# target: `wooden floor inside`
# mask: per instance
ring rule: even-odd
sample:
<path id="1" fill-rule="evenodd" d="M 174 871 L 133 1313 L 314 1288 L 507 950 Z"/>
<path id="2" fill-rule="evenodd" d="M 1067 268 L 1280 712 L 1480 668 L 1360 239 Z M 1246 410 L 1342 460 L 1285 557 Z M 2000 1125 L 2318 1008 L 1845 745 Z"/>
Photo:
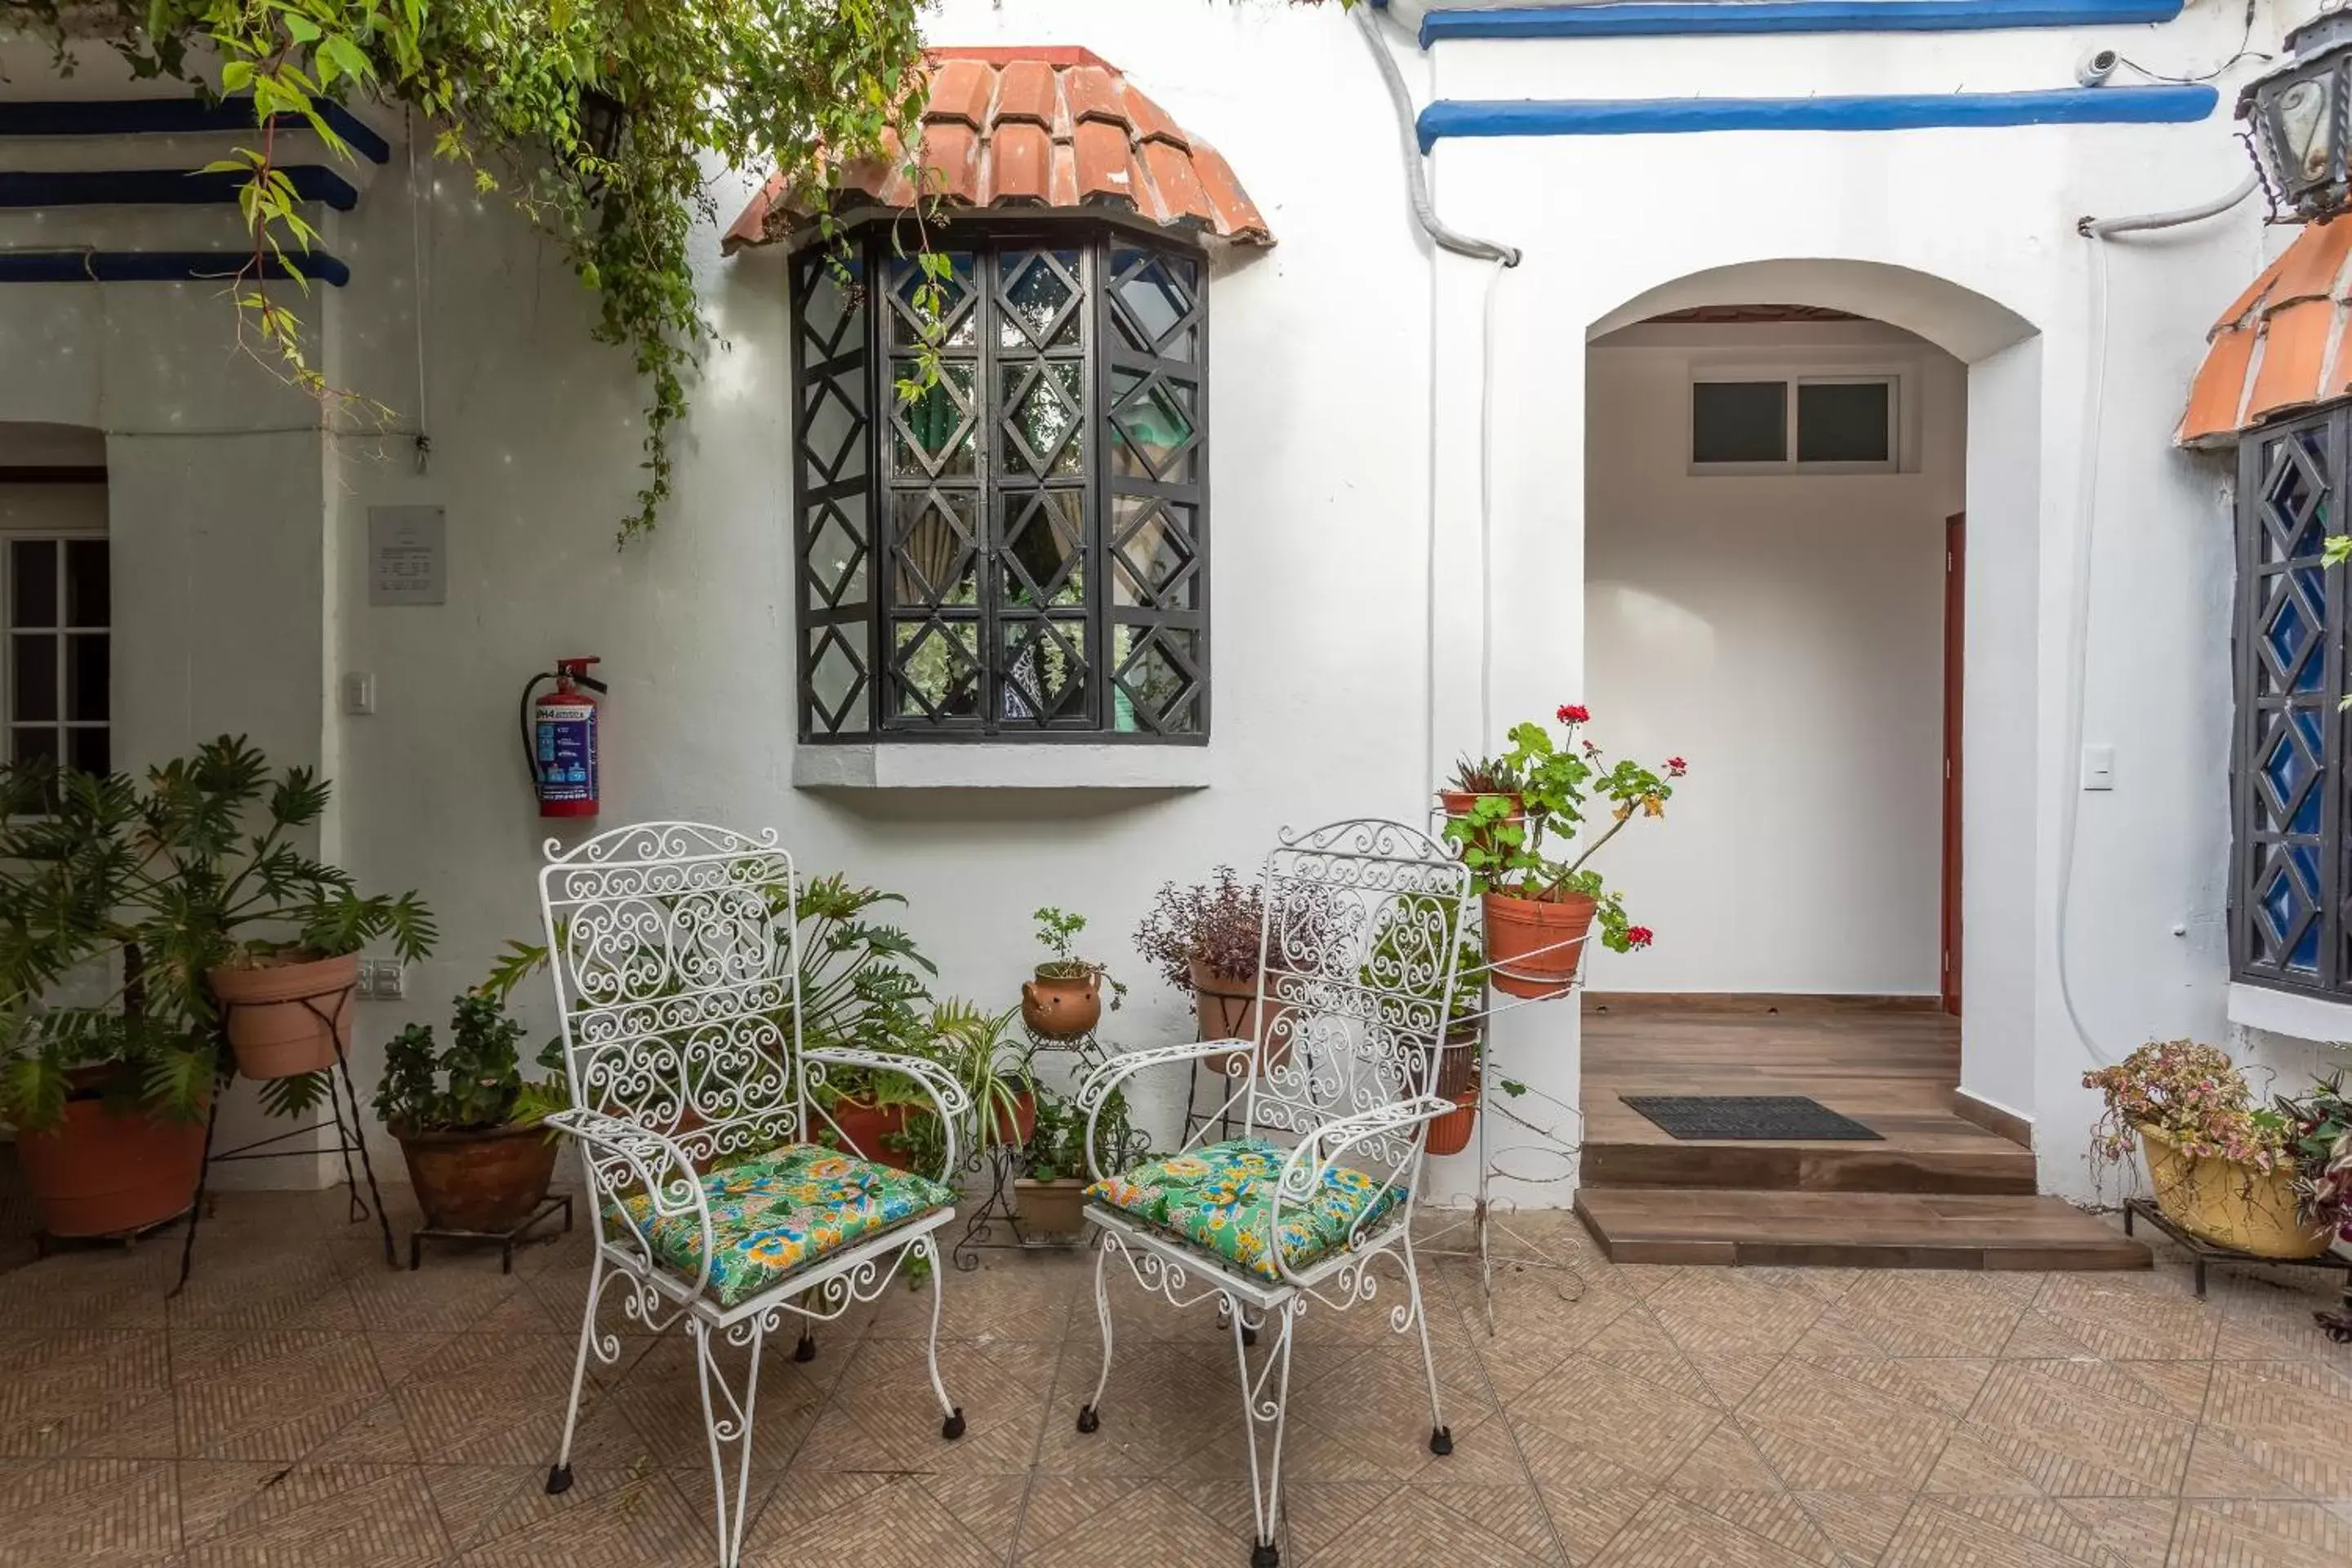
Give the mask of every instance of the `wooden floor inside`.
<path id="1" fill-rule="evenodd" d="M 1580 1213 L 1618 1260 L 2018 1268 L 2146 1266 L 2147 1252 L 2116 1228 L 2037 1192 L 2032 1152 L 1953 1112 L 1959 1062 L 1958 1020 L 1928 1005 L 1856 999 L 1738 996 L 1667 997 L 1588 996 L 1583 1003 L 1583 1103 L 1586 1129 Z M 1872 1141 L 1679 1141 L 1622 1102 L 1623 1095 L 1805 1095 L 1880 1133 Z"/>

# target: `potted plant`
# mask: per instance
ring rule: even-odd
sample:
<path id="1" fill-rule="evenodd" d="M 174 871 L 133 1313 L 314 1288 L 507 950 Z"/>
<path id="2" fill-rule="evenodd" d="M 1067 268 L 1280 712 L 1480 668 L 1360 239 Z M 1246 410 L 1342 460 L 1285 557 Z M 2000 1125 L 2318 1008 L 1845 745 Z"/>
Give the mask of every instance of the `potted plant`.
<path id="1" fill-rule="evenodd" d="M 2304 1217 L 2339 1238 L 2352 1242 L 2352 1099 L 2347 1099 L 2344 1072 L 2340 1070 L 2319 1081 L 2305 1096 L 2278 1100 L 2276 1108 L 2288 1123 L 2287 1143 L 2297 1165 L 2294 1186 Z"/>
<path id="2" fill-rule="evenodd" d="M 1450 819 L 1465 819 L 1480 812 L 1482 802 L 1495 802 L 1489 812 L 1493 819 L 1519 819 L 1523 815 L 1522 800 L 1523 782 L 1508 759 L 1490 757 L 1472 758 L 1458 758 L 1453 775 L 1437 792 L 1443 810 Z"/>
<path id="3" fill-rule="evenodd" d="M 556 1043 L 541 1054 L 541 1064 L 556 1069 L 546 1081 L 524 1081 L 516 1049 L 523 1030 L 493 995 L 474 990 L 454 999 L 448 1047 L 439 1049 L 431 1025 L 410 1025 L 391 1041 L 373 1104 L 376 1114 L 400 1143 L 420 1208 L 431 1228 L 495 1234 L 509 1232 L 529 1219 L 547 1196 L 559 1144 L 540 1124 L 570 1102 Z"/>
<path id="4" fill-rule="evenodd" d="M 2189 1040 L 2145 1044 L 2116 1065 L 2084 1074 L 2083 1085 L 2102 1091 L 2106 1107 L 2093 1130 L 2094 1163 L 2125 1163 L 2137 1145 L 2146 1163 L 2157 1205 L 2173 1224 L 2211 1243 L 2261 1257 L 2294 1258 L 2315 1257 L 2328 1247 L 2335 1228 L 2303 1218 L 2295 1189 L 2298 1167 L 2288 1140 L 2293 1122 L 2277 1110 L 2257 1106 L 2242 1073 L 2221 1049 Z"/>
<path id="5" fill-rule="evenodd" d="M 1466 1147 L 1475 1125 L 1479 1094 L 1486 971 L 1481 947 L 1468 932 L 1454 929 L 1447 901 L 1432 895 L 1404 893 L 1382 908 L 1360 976 L 1366 989 L 1404 997 L 1427 1014 L 1423 1027 L 1434 1029 L 1437 1006 L 1446 996 L 1446 965 L 1454 964 L 1451 999 L 1434 1076 L 1434 1094 L 1455 1103 L 1456 1110 L 1431 1121 L 1423 1146 L 1432 1154 L 1452 1154 Z M 1407 1093 L 1420 1092 L 1418 1080 L 1404 1086 Z"/>
<path id="6" fill-rule="evenodd" d="M 1029 1028 L 1040 1037 L 1058 1040 L 1080 1038 L 1097 1027 L 1104 1009 L 1100 987 L 1108 979 L 1112 992 L 1109 1008 L 1117 1010 L 1125 997 L 1126 986 L 1109 976 L 1106 966 L 1074 955 L 1075 938 L 1087 927 L 1086 917 L 1048 906 L 1034 911 L 1040 942 L 1054 956 L 1034 967 L 1034 979 L 1022 984 L 1022 1017 Z"/>
<path id="7" fill-rule="evenodd" d="M 1269 1056 L 1286 1055 L 1286 1041 L 1275 1027 L 1282 1011 L 1278 1005 L 1258 1006 L 1265 920 L 1261 891 L 1255 883 L 1244 883 L 1230 865 L 1219 865 L 1205 882 L 1181 888 L 1172 881 L 1163 885 L 1134 937 L 1136 946 L 1172 988 L 1193 994 L 1200 1040 L 1249 1039 L 1276 1042 Z M 1202 1058 L 1212 1072 L 1232 1072 L 1244 1053 L 1236 1052 Z"/>
<path id="8" fill-rule="evenodd" d="M 1620 896 L 1586 865 L 1636 814 L 1659 818 L 1686 767 L 1680 758 L 1669 759 L 1658 772 L 1624 759 L 1611 763 L 1593 742 L 1577 735 L 1591 715 L 1581 705 L 1563 705 L 1555 715 L 1568 734 L 1559 743 L 1541 723 L 1523 722 L 1508 731 L 1512 748 L 1502 760 L 1520 784 L 1521 817 L 1514 821 L 1493 795 L 1481 799 L 1469 816 L 1448 820 L 1443 831 L 1473 874 L 1474 888 L 1481 893 L 1486 958 L 1494 985 L 1523 999 L 1564 994 L 1574 982 L 1590 932 L 1597 922 L 1604 944 L 1622 953 L 1649 945 L 1654 933 L 1630 921 Z M 1547 854 L 1548 843 L 1558 842 L 1561 857 L 1574 851 L 1590 805 L 1607 805 L 1612 820 L 1571 859 Z"/>
<path id="9" fill-rule="evenodd" d="M 1016 1212 L 1024 1228 L 1048 1235 L 1069 1235 L 1082 1229 L 1086 1194 L 1090 1183 L 1087 1146 L 1087 1117 L 1071 1100 L 1041 1087 L 1037 1092 L 1034 1127 L 1020 1153 L 1019 1174 L 1014 1181 Z M 1104 1152 L 1103 1170 L 1126 1169 L 1142 1157 L 1144 1141 L 1133 1127 L 1123 1090 L 1113 1089 L 1106 1098 L 1096 1120 L 1096 1143 Z"/>

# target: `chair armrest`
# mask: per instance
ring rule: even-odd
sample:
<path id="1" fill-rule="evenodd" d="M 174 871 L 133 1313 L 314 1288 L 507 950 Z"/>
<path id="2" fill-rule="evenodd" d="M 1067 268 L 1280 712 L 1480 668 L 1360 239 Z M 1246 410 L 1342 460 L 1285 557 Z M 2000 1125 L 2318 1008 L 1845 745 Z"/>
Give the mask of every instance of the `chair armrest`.
<path id="1" fill-rule="evenodd" d="M 945 1132 L 944 1165 L 939 1178 L 943 1183 L 950 1182 L 958 1163 L 957 1130 L 972 1108 L 971 1099 L 950 1072 L 934 1061 L 901 1053 L 875 1051 L 853 1047 L 824 1047 L 807 1049 L 803 1054 L 803 1064 L 846 1066 L 895 1074 L 916 1083 L 929 1096 Z M 847 1142 L 837 1122 L 812 1100 L 809 1104 Z"/>
<path id="2" fill-rule="evenodd" d="M 1297 1284 L 1279 1245 L 1282 1210 L 1286 1200 L 1304 1204 L 1320 1190 L 1326 1175 L 1349 1149 L 1373 1138 L 1404 1132 L 1458 1109 L 1451 1100 L 1425 1095 L 1397 1101 L 1322 1124 L 1293 1149 L 1286 1157 L 1267 1206 L 1267 1256 L 1286 1281 Z M 1391 1186 L 1405 1173 L 1401 1169 L 1389 1178 Z"/>
<path id="3" fill-rule="evenodd" d="M 583 1144 L 590 1178 L 591 1196 L 603 1213 L 614 1214 L 628 1226 L 647 1266 L 659 1265 L 648 1237 L 625 1203 L 632 1186 L 644 1189 L 655 1220 L 693 1215 L 700 1232 L 703 1270 L 693 1285 L 698 1295 L 706 1285 L 714 1247 L 708 1200 L 695 1165 L 677 1141 L 629 1121 L 576 1107 L 550 1115 L 545 1124 L 571 1134 Z"/>
<path id="4" fill-rule="evenodd" d="M 1208 1056 L 1255 1051 L 1255 1043 L 1246 1039 L 1227 1038 L 1148 1048 L 1114 1056 L 1087 1076 L 1076 1089 L 1073 1103 L 1087 1113 L 1085 1142 L 1089 1178 L 1098 1182 L 1106 1176 L 1096 1158 L 1096 1125 L 1100 1110 L 1112 1090 L 1129 1077 L 1147 1068 L 1192 1061 Z"/>

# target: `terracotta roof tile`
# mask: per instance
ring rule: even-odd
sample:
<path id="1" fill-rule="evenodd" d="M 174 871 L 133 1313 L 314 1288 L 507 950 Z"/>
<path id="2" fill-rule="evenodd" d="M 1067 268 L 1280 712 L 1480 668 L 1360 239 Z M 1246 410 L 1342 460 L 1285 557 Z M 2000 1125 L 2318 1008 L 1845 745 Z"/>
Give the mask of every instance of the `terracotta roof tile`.
<path id="1" fill-rule="evenodd" d="M 2352 354 L 2345 342 L 2347 314 L 2352 314 L 2352 220 L 2307 226 L 2281 257 L 2266 268 L 2215 323 L 2175 439 L 2180 445 L 2227 445 L 2245 430 L 2271 417 L 2347 395 L 2352 389 Z"/>
<path id="2" fill-rule="evenodd" d="M 1183 226 L 1240 244 L 1272 245 L 1271 231 L 1223 156 L 1190 134 L 1114 68 L 1080 47 L 936 49 L 930 53 L 921 163 L 925 195 L 969 207 L 1111 205 L 1166 225 Z M 771 179 L 723 237 L 726 252 L 780 240 L 814 208 L 780 177 Z M 894 144 L 891 157 L 852 162 L 833 171 L 832 187 L 888 208 L 911 205 L 917 194 L 899 165 Z"/>

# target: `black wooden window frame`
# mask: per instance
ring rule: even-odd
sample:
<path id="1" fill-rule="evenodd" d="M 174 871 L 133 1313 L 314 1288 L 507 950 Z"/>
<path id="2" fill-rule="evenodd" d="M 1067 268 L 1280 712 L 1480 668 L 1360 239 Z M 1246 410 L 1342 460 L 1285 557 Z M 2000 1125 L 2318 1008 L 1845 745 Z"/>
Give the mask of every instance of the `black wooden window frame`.
<path id="1" fill-rule="evenodd" d="M 2342 500 L 2352 409 L 2339 405 L 2312 415 L 2270 422 L 2243 436 L 2239 449 L 2233 654 L 2234 710 L 2231 756 L 2232 861 L 2229 887 L 2231 977 L 2272 988 L 2331 997 L 2352 994 L 2352 916 L 2346 908 L 2352 870 L 2347 865 L 2346 740 L 2347 641 L 2346 567 L 2324 562 L 2322 541 L 2347 529 Z M 2295 646 L 2287 636 L 2296 622 L 2307 623 L 2307 640 Z M 2308 964 L 2296 962 L 2307 939 L 2314 943 Z"/>
<path id="2" fill-rule="evenodd" d="M 1205 744 L 1210 731 L 1209 263 L 1205 252 L 1178 237 L 1093 219 L 961 219 L 930 234 L 935 251 L 973 257 L 973 343 L 942 350 L 946 362 L 971 369 L 978 473 L 961 481 L 901 480 L 894 471 L 893 421 L 907 411 L 897 399 L 888 288 L 907 261 L 887 223 L 854 230 L 842 244 L 815 244 L 792 258 L 793 545 L 798 736 L 802 743 L 950 742 Z M 901 603 L 893 553 L 897 496 L 929 489 L 970 493 L 977 502 L 980 556 L 976 605 Z M 1051 360 L 1082 366 L 1084 464 L 1066 479 L 1012 480 L 998 459 L 1014 397 L 1001 395 L 1000 374 L 1040 368 Z M 1016 605 L 1002 585 L 1014 569 L 1006 542 L 1021 509 L 1045 489 L 1066 489 L 1084 496 L 1083 604 Z M 1076 251 L 1085 326 L 1080 350 L 1003 349 L 997 338 L 1001 256 Z M 897 630 L 939 618 L 973 626 L 982 662 L 979 714 L 941 716 L 919 696 L 916 713 L 900 712 Z M 1066 638 L 1083 626 L 1087 689 L 1077 711 L 1041 722 L 1007 716 L 1008 626 L 1045 637 L 1049 622 Z M 1171 479 L 1125 471 L 1113 459 L 1123 414 L 1160 388 L 1189 405 L 1184 473 Z M 1138 254 L 1189 268 L 1191 301 L 1156 341 L 1161 349 L 1188 335 L 1191 357 L 1162 357 L 1133 341 L 1152 335 L 1129 313 L 1126 331 L 1114 318 L 1118 287 L 1146 264 Z M 813 294 L 845 275 L 854 281 L 856 325 L 826 342 L 807 326 Z M 825 398 L 846 404 L 856 448 L 813 454 L 810 432 Z M 1174 531 L 1179 563 L 1160 580 L 1133 544 L 1160 511 L 1158 527 Z M 1181 679 L 1168 714 L 1155 710 L 1132 663 L 1149 658 Z M 1115 579 L 1142 584 L 1121 604 Z M 1117 728 L 1121 712 L 1135 716 L 1137 729 Z M 1141 514 L 1130 524 L 1118 521 L 1122 507 Z"/>

